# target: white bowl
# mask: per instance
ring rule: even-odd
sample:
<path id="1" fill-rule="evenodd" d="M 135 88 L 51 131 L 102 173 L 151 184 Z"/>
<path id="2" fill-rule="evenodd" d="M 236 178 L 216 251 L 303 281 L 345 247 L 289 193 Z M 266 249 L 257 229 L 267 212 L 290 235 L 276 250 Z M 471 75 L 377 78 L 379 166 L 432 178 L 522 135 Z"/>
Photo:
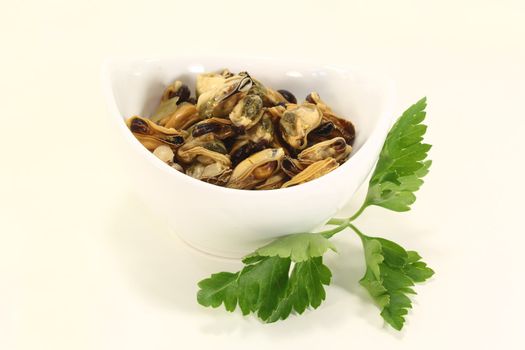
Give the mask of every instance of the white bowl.
<path id="1" fill-rule="evenodd" d="M 165 218 L 176 233 L 189 244 L 203 251 L 220 256 L 239 257 L 281 235 L 299 232 L 308 232 L 321 226 L 344 206 L 366 178 L 373 167 L 393 119 L 394 88 L 390 81 L 349 67 L 345 67 L 256 57 L 202 57 L 196 56 L 155 59 L 125 58 L 107 59 L 102 68 L 103 86 L 115 132 L 115 137 L 123 141 L 121 152 L 138 193 L 152 210 Z M 198 73 L 216 70 L 227 67 L 234 72 L 246 70 L 263 83 L 277 89 L 288 89 L 301 101 L 310 91 L 316 91 L 339 114 L 352 120 L 357 130 L 353 153 L 349 160 L 332 172 L 313 181 L 291 188 L 263 191 L 254 191 L 230 189 L 205 183 L 178 172 L 165 164 L 142 146 L 126 127 L 124 120 L 133 115 L 148 116 L 158 103 L 164 87 L 177 78 L 192 86 Z"/>

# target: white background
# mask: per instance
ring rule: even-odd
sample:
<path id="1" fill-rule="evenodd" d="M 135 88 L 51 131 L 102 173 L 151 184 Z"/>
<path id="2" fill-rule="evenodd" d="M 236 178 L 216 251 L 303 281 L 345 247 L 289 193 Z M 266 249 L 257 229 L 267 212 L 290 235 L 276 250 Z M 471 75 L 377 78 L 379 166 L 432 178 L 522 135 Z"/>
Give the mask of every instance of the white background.
<path id="1" fill-rule="evenodd" d="M 523 1 L 260 1 L 18 1 L 2 1 L 0 8 L 0 317 L 0 349 L 179 349 L 190 348 L 241 349 L 349 348 L 360 349 L 525 348 L 523 248 L 525 243 L 523 223 L 525 111 L 525 6 Z M 341 253 L 327 260 L 335 275 L 325 303 L 317 310 L 276 324 L 264 325 L 254 319 L 198 306 L 195 301 L 196 282 L 214 271 L 238 269 L 240 263 L 211 259 L 188 249 L 136 197 L 119 163 L 100 90 L 99 71 L 103 58 L 110 55 L 176 55 L 183 52 L 306 57 L 367 68 L 393 76 L 399 87 L 398 113 L 424 95 L 428 96 L 428 141 L 434 145 L 431 156 L 435 163 L 412 211 L 401 215 L 373 208 L 357 222 L 365 232 L 384 236 L 418 251 L 437 272 L 435 278 L 421 287 L 405 328 L 400 334 L 384 326 L 378 311 L 357 282 L 364 270 L 357 238 L 346 232 L 335 239 Z M 361 201 L 358 195 L 346 210 L 349 214 Z"/>

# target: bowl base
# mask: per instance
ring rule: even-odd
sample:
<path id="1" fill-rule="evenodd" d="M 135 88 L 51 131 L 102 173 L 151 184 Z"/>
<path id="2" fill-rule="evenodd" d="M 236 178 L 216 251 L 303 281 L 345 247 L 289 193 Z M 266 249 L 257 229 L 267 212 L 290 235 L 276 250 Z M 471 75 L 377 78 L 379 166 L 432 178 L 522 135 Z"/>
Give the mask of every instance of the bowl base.
<path id="1" fill-rule="evenodd" d="M 214 250 L 213 251 L 194 243 L 188 241 L 181 235 L 174 230 L 173 229 L 172 234 L 174 235 L 189 249 L 200 254 L 205 256 L 209 258 L 221 259 L 226 260 L 234 260 L 239 261 L 247 254 L 238 252 L 225 252 Z"/>

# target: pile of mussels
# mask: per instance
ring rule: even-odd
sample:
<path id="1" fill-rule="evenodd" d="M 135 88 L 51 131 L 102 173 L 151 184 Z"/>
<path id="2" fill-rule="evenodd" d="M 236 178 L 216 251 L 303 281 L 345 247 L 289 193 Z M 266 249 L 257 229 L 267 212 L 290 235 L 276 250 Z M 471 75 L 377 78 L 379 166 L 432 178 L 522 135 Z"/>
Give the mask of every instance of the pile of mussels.
<path id="1" fill-rule="evenodd" d="M 335 169 L 348 158 L 355 135 L 355 128 L 351 122 L 338 116 L 322 101 L 317 93 L 311 92 L 303 103 L 298 104 L 294 95 L 286 90 L 274 90 L 265 86 L 245 72 L 234 74 L 227 70 L 218 73 L 205 73 L 197 76 L 196 87 L 196 98 L 191 97 L 190 89 L 180 81 L 176 81 L 165 89 L 158 108 L 150 118 L 135 116 L 128 119 L 127 124 L 132 133 L 145 147 L 170 166 L 188 175 L 206 182 L 231 188 L 264 190 L 289 187 L 315 179 Z"/>

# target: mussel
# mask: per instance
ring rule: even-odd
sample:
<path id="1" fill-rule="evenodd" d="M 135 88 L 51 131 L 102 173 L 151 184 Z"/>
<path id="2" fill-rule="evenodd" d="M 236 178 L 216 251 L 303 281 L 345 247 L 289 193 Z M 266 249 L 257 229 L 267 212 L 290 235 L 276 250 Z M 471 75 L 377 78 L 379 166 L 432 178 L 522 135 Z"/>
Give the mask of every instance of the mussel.
<path id="1" fill-rule="evenodd" d="M 177 150 L 177 158 L 183 163 L 189 164 L 196 159 L 200 162 L 207 165 L 216 162 L 220 162 L 230 167 L 231 162 L 225 146 L 220 140 L 215 139 L 214 135 L 210 133 L 211 134 L 206 134 L 200 137 L 190 139 L 182 146 Z"/>
<path id="2" fill-rule="evenodd" d="M 148 119 L 163 126 L 169 118 L 177 111 L 178 105 L 179 97 L 176 96 L 172 98 L 161 102 L 155 111 Z"/>
<path id="3" fill-rule="evenodd" d="M 279 92 L 271 88 L 265 86 L 257 80 L 252 78 L 253 82 L 252 88 L 250 89 L 249 94 L 257 95 L 262 99 L 264 107 L 272 107 L 284 103 L 288 102 L 284 96 Z"/>
<path id="4" fill-rule="evenodd" d="M 169 146 L 165 145 L 160 145 L 154 149 L 153 154 L 159 158 L 161 160 L 166 163 L 173 162 L 174 155 L 175 155 L 173 151 Z"/>
<path id="5" fill-rule="evenodd" d="M 232 170 L 229 166 L 225 164 L 220 162 L 215 162 L 210 164 L 206 164 L 196 161 L 186 170 L 186 174 L 200 180 L 217 185 L 224 186 L 228 181 L 231 175 Z"/>
<path id="6" fill-rule="evenodd" d="M 252 86 L 253 82 L 251 77 L 246 73 L 241 73 L 226 79 L 225 79 L 223 83 L 214 88 L 207 90 L 200 95 L 197 102 L 197 108 L 199 112 L 203 117 L 207 118 L 216 116 L 221 117 L 229 115 L 237 104 L 248 92 Z"/>
<path id="7" fill-rule="evenodd" d="M 338 167 L 339 163 L 333 158 L 329 157 L 311 164 L 303 170 L 288 181 L 283 184 L 282 187 L 283 188 L 289 187 L 297 185 L 313 180 L 322 176 L 330 172 Z"/>
<path id="8" fill-rule="evenodd" d="M 239 164 L 239 163 L 253 154 L 258 152 L 264 149 L 268 146 L 268 143 L 264 141 L 256 142 L 249 140 L 243 140 L 237 142 L 232 148 L 230 155 L 231 162 L 234 167 Z"/>
<path id="9" fill-rule="evenodd" d="M 153 152 L 154 156 L 155 155 L 161 160 L 167 164 L 171 167 L 177 170 L 177 171 L 184 172 L 184 168 L 179 164 L 174 161 L 174 153 L 172 149 L 168 146 L 164 145 L 159 145 Z"/>
<path id="10" fill-rule="evenodd" d="M 209 133 L 213 134 L 217 139 L 223 140 L 232 136 L 236 134 L 232 126 L 232 122 L 228 119 L 212 117 L 204 120 L 194 125 L 191 129 L 191 135 L 196 138 Z"/>
<path id="11" fill-rule="evenodd" d="M 230 153 L 232 164 L 235 166 L 241 161 L 253 154 L 262 150 L 270 145 L 273 139 L 273 133 L 274 129 L 272 120 L 266 113 L 257 124 L 257 125 L 248 130 L 245 134 L 239 136 L 233 144 Z"/>
<path id="12" fill-rule="evenodd" d="M 126 123 L 133 134 L 148 150 L 152 151 L 161 145 L 166 145 L 173 149 L 177 148 L 183 144 L 187 135 L 187 132 L 178 130 L 171 128 L 166 128 L 156 124 L 150 120 L 135 116 L 128 119 Z"/>
<path id="13" fill-rule="evenodd" d="M 161 98 L 161 103 L 165 101 L 169 100 L 177 96 L 177 104 L 188 101 L 190 97 L 191 93 L 189 87 L 185 84 L 178 80 L 171 84 L 165 89 Z"/>
<path id="14" fill-rule="evenodd" d="M 282 161 L 281 166 L 282 171 L 287 175 L 292 178 L 293 177 L 302 171 L 305 167 L 296 159 L 289 156 L 285 156 Z"/>
<path id="15" fill-rule="evenodd" d="M 294 186 L 317 178 L 335 169 L 348 160 L 356 132 L 351 122 L 338 116 L 315 92 L 310 93 L 304 102 L 298 102 L 293 93 L 287 90 L 275 90 L 263 84 L 246 72 L 234 73 L 225 69 L 217 72 L 198 74 L 196 84 L 196 95 L 192 96 L 191 89 L 180 80 L 176 80 L 165 88 L 158 107 L 148 120 L 138 116 L 129 118 L 126 122 L 133 135 L 150 151 L 169 166 L 192 177 L 213 184 L 238 189 L 269 190 Z"/>
<path id="16" fill-rule="evenodd" d="M 279 89 L 281 90 L 277 90 L 277 91 L 288 103 L 297 104 L 297 100 L 295 96 L 289 91 L 284 89 Z"/>
<path id="17" fill-rule="evenodd" d="M 196 95 L 198 99 L 203 93 L 214 90 L 218 88 L 223 85 L 226 79 L 224 75 L 216 73 L 204 73 L 197 75 L 196 82 Z"/>
<path id="18" fill-rule="evenodd" d="M 311 132 L 309 136 L 309 142 L 314 143 L 340 136 L 343 137 L 348 145 L 352 145 L 354 141 L 356 132 L 352 122 L 336 115 L 332 110 L 320 97 L 318 93 L 312 92 L 306 97 L 306 101 L 314 104 L 319 107 L 323 114 L 321 125 Z"/>
<path id="19" fill-rule="evenodd" d="M 261 98 L 257 95 L 247 95 L 239 101 L 235 106 L 229 115 L 230 119 L 234 125 L 242 130 L 248 129 L 254 126 L 259 121 L 263 114 L 263 103 Z"/>
<path id="20" fill-rule="evenodd" d="M 295 105 L 289 104 L 280 119 L 280 123 L 283 139 L 292 147 L 296 149 L 304 149 L 307 145 L 307 137 L 310 132 L 319 126 L 322 119 L 322 113 L 316 105 L 309 103 L 304 103 L 300 105 Z"/>
<path id="21" fill-rule="evenodd" d="M 299 162 L 303 165 L 308 165 L 324 159 L 330 157 L 334 158 L 336 161 L 341 162 L 345 161 L 348 156 L 352 151 L 352 147 L 348 145 L 343 137 L 337 137 L 332 139 L 320 142 L 313 145 L 300 152 L 297 158 Z"/>
<path id="22" fill-rule="evenodd" d="M 170 115 L 160 120 L 159 124 L 164 126 L 168 128 L 183 129 L 187 129 L 188 128 L 202 119 L 197 111 L 195 105 L 185 102 L 180 104 L 176 110 Z"/>
<path id="23" fill-rule="evenodd" d="M 256 186 L 255 189 L 260 190 L 268 190 L 281 188 L 281 187 L 289 178 L 285 173 L 281 172 L 277 172 L 261 184 Z"/>
<path id="24" fill-rule="evenodd" d="M 268 148 L 254 154 L 242 161 L 234 168 L 229 181 L 226 186 L 231 188 L 242 189 L 251 189 L 267 180 L 269 178 L 280 168 L 280 163 L 284 155 L 284 151 L 281 149 Z"/>

